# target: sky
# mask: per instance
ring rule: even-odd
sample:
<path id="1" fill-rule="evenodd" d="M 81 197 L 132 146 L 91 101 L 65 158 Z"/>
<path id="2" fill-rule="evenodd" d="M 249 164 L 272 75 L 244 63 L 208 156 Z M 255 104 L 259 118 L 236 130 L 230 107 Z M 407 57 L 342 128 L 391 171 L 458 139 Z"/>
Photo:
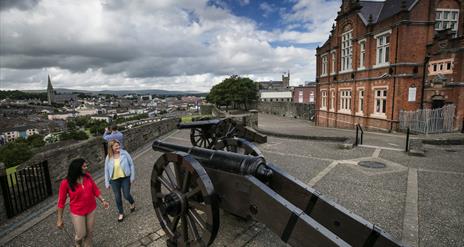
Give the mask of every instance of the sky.
<path id="1" fill-rule="evenodd" d="M 50 75 L 54 88 L 65 88 L 89 90 L 112 90 L 155 89 L 208 92 L 213 85 L 232 75 L 248 77 L 256 81 L 279 80 L 284 72 L 291 71 L 290 85 L 294 86 L 315 80 L 315 48 L 326 41 L 342 0 L 282 0 L 268 1 L 246 0 L 95 0 L 0 0 L 0 90 L 22 90 L 45 89 L 47 85 L 47 76 Z"/>

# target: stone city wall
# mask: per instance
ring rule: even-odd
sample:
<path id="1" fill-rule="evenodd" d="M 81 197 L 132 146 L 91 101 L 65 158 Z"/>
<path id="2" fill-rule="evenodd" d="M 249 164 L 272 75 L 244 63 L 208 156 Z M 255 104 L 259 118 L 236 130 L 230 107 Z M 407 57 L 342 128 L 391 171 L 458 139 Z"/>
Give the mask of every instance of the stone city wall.
<path id="1" fill-rule="evenodd" d="M 314 109 L 315 109 L 314 104 L 307 104 L 288 102 L 259 102 L 258 106 L 258 110 L 261 112 L 280 116 L 296 118 L 309 120 L 313 120 L 315 113 Z"/>
<path id="2" fill-rule="evenodd" d="M 61 180 L 66 177 L 69 164 L 71 160 L 80 157 L 86 159 L 90 164 L 89 168 L 92 175 L 96 171 L 103 169 L 105 157 L 104 158 L 103 139 L 100 137 L 96 137 L 43 152 L 36 154 L 28 161 L 18 166 L 17 171 L 26 166 L 47 160 L 50 174 L 53 194 L 57 194 Z M 175 129 L 178 119 L 172 118 L 132 128 L 124 131 L 125 144 L 126 148 L 130 153 L 147 144 L 154 139 Z M 4 220 L 6 216 L 3 197 L 0 191 L 0 220 Z"/>

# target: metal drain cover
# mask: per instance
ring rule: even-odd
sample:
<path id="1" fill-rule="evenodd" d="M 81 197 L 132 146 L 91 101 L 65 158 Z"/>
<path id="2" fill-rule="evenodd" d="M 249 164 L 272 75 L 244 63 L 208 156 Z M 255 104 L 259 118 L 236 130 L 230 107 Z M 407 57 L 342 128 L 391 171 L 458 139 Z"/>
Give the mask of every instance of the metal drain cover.
<path id="1" fill-rule="evenodd" d="M 358 166 L 359 165 L 363 167 L 370 168 L 380 169 L 381 168 L 385 168 L 386 166 L 385 164 L 377 161 L 362 161 L 358 162 Z"/>

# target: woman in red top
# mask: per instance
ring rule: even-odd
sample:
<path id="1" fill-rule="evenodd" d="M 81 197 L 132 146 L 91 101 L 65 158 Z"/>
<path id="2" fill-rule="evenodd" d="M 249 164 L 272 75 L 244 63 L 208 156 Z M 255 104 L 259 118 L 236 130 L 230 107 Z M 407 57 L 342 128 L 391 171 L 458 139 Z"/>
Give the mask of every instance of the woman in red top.
<path id="1" fill-rule="evenodd" d="M 68 194 L 69 195 L 71 216 L 75 231 L 75 240 L 76 246 L 91 246 L 92 242 L 92 234 L 95 221 L 96 197 L 102 202 L 103 206 L 107 209 L 110 205 L 102 197 L 99 189 L 87 171 L 87 162 L 83 159 L 79 158 L 72 161 L 69 167 L 67 177 L 61 183 L 59 193 L 57 215 L 57 228 L 64 229 L 63 216 L 63 212 Z"/>

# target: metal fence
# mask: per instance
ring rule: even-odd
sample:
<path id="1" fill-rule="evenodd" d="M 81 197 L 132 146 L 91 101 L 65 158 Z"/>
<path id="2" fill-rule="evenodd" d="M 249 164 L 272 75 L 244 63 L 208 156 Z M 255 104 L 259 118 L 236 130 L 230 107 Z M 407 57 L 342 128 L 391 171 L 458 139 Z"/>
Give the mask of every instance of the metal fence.
<path id="1" fill-rule="evenodd" d="M 37 204 L 52 195 L 51 181 L 47 161 L 43 161 L 43 162 L 29 166 L 17 171 L 15 171 L 10 174 L 4 170 L 0 175 L 0 184 L 5 204 L 5 208 L 7 213 L 7 217 L 10 218 L 20 213 Z"/>
<path id="2" fill-rule="evenodd" d="M 454 117 L 456 106 L 452 104 L 443 106 L 443 108 L 431 109 L 425 109 L 414 111 L 401 111 L 399 119 L 400 119 L 400 129 L 406 130 L 408 127 L 412 131 L 425 134 L 449 132 L 453 131 L 453 127 Z"/>

